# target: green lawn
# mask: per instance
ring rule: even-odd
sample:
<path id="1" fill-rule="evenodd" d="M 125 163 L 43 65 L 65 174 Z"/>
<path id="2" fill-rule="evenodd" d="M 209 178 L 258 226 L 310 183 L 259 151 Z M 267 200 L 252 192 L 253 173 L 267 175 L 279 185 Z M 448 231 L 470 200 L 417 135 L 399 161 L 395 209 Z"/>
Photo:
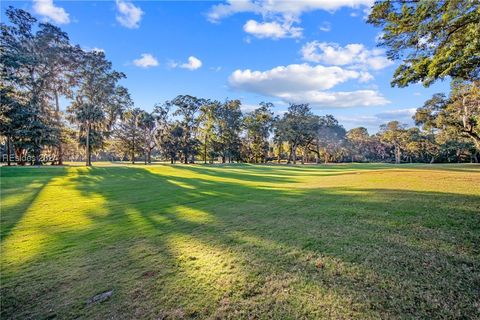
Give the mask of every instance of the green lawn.
<path id="1" fill-rule="evenodd" d="M 238 165 L 221 166 L 181 165 L 123 166 L 16 168 L 1 168 L 1 318 L 47 318 L 148 319 L 178 318 L 289 319 L 306 318 L 345 319 L 480 318 L 480 165 L 358 165 L 288 166 Z M 88 302 L 95 295 L 114 290 L 107 301 Z"/>

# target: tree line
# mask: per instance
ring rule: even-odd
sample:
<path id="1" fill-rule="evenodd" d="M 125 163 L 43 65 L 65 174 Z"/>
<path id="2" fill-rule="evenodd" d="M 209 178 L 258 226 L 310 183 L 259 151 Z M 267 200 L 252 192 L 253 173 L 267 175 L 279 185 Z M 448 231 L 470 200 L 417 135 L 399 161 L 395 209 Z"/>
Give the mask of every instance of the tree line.
<path id="1" fill-rule="evenodd" d="M 240 100 L 221 101 L 184 95 L 154 106 L 151 113 L 134 106 L 127 89 L 118 83 L 126 75 L 114 70 L 103 52 L 86 50 L 71 44 L 68 35 L 59 28 L 49 23 L 40 23 L 26 11 L 9 7 L 6 11 L 10 24 L 1 23 L 1 87 L 0 133 L 2 137 L 2 162 L 39 165 L 43 163 L 61 164 L 67 159 L 73 161 L 83 160 L 89 167 L 94 160 L 121 160 L 151 162 L 156 159 L 187 163 L 240 162 L 262 163 L 269 162 L 288 163 L 366 161 L 399 162 L 478 162 L 480 158 L 480 96 L 479 67 L 480 37 L 471 37 L 472 42 L 466 45 L 459 33 L 465 38 L 479 30 L 480 24 L 475 25 L 479 14 L 467 1 L 461 6 L 450 8 L 451 1 L 444 1 L 445 7 L 433 2 L 406 2 L 401 5 L 396 2 L 386 1 L 375 4 L 368 22 L 387 30 L 382 36 L 390 58 L 404 60 L 395 73 L 392 85 L 405 86 L 411 83 L 422 82 L 427 85 L 446 76 L 453 78 L 450 95 L 436 94 L 417 110 L 414 117 L 415 126 L 409 128 L 396 120 L 385 124 L 373 136 L 363 127 L 347 130 L 331 115 L 320 116 L 313 113 L 308 104 L 291 104 L 283 115 L 274 115 L 272 103 L 262 101 L 254 111 L 243 112 Z M 421 31 L 430 30 L 430 35 L 420 34 L 411 28 L 411 23 L 426 24 Z M 60 110 L 60 99 L 70 101 L 66 112 Z M 445 16 L 445 10 L 457 13 L 450 21 Z M 458 49 L 446 57 L 445 47 Z M 445 17 L 436 21 L 437 16 Z"/>

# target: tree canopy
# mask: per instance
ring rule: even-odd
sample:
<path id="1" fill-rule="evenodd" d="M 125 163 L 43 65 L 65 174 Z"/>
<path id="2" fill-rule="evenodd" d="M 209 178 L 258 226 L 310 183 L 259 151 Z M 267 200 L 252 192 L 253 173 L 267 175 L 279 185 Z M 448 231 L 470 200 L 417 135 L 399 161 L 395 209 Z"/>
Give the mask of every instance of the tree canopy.
<path id="1" fill-rule="evenodd" d="M 382 28 L 382 32 L 379 41 L 381 46 L 388 47 L 387 56 L 393 60 L 402 60 L 393 75 L 392 86 L 404 87 L 410 84 L 421 82 L 427 86 L 439 79 L 444 79 L 448 77 L 467 81 L 478 80 L 480 75 L 480 2 L 469 0 L 440 0 L 436 1 L 386 0 L 376 2 L 368 18 L 369 23 Z"/>

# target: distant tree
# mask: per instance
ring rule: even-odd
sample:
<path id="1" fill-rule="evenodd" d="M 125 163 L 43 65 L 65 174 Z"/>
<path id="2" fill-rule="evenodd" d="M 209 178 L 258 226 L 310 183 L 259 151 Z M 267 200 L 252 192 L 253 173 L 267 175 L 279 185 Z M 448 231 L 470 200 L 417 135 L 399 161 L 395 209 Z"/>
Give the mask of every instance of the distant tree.
<path id="1" fill-rule="evenodd" d="M 391 121 L 386 124 L 381 125 L 380 130 L 380 137 L 383 142 L 388 144 L 392 146 L 394 151 L 395 163 L 398 164 L 401 162 L 402 151 L 402 147 L 403 147 L 405 143 L 405 139 L 406 135 L 405 125 L 401 124 L 397 121 Z"/>
<path id="2" fill-rule="evenodd" d="M 184 135 L 184 128 L 182 124 L 177 121 L 172 123 L 168 126 L 167 133 L 164 138 L 161 142 L 160 146 L 162 151 L 163 151 L 164 155 L 170 159 L 171 164 L 175 163 L 178 157 L 177 156 L 181 147 L 183 143 Z"/>
<path id="3" fill-rule="evenodd" d="M 114 132 L 114 136 L 115 140 L 119 141 L 123 151 L 130 156 L 130 160 L 134 165 L 136 155 L 144 153 L 146 162 L 145 137 L 144 128 L 142 128 L 142 121 L 144 118 L 146 112 L 138 108 L 134 108 L 125 112 L 123 119 L 116 128 Z"/>
<path id="4" fill-rule="evenodd" d="M 170 112 L 170 106 L 166 103 L 164 104 L 156 104 L 152 113 L 154 115 L 155 123 L 155 127 L 153 135 L 154 143 L 155 141 L 155 146 L 159 149 L 160 153 L 166 153 L 162 149 L 163 143 L 168 137 L 169 132 L 170 128 L 169 116 Z"/>
<path id="5" fill-rule="evenodd" d="M 369 158 L 370 152 L 371 139 L 367 129 L 363 127 L 359 127 L 349 130 L 346 134 L 346 138 L 348 142 L 351 153 L 351 158 L 352 162 L 360 160 L 362 161 Z"/>
<path id="6" fill-rule="evenodd" d="M 200 107 L 200 114 L 198 118 L 199 124 L 199 135 L 201 138 L 203 146 L 202 147 L 203 159 L 205 164 L 207 163 L 207 159 L 210 155 L 210 161 L 213 162 L 213 158 L 215 154 L 214 145 L 215 145 L 216 133 L 215 127 L 216 127 L 218 120 L 219 110 L 221 107 L 221 103 L 218 101 L 206 101 L 206 103 Z"/>
<path id="7" fill-rule="evenodd" d="M 240 138 L 240 133 L 242 129 L 243 117 L 242 112 L 240 108 L 241 104 L 240 100 L 226 100 L 217 110 L 216 118 L 217 144 L 217 148 L 222 158 L 222 162 L 225 163 L 227 158 L 230 163 L 233 157 L 238 159 L 240 156 L 240 147 L 241 143 Z"/>
<path id="8" fill-rule="evenodd" d="M 293 162 L 295 165 L 297 158 L 297 147 L 302 146 L 306 148 L 315 137 L 315 134 L 318 127 L 318 122 L 317 117 L 314 116 L 308 104 L 291 104 L 283 117 L 276 122 L 276 126 L 277 141 L 287 141 L 289 145 L 290 150 L 288 158 L 288 163 Z"/>
<path id="9" fill-rule="evenodd" d="M 263 162 L 265 161 L 269 146 L 268 139 L 272 128 L 273 120 L 273 112 L 270 110 L 274 107 L 272 103 L 261 102 L 260 107 L 246 114 L 244 120 L 244 125 L 246 133 L 246 140 L 245 142 L 247 150 L 247 155 L 253 163 Z"/>
<path id="10" fill-rule="evenodd" d="M 156 127 L 156 118 L 155 113 L 149 113 L 142 110 L 139 116 L 139 127 L 143 134 L 143 139 L 144 161 L 145 164 L 151 163 L 151 153 L 155 146 L 155 141 L 154 139 Z"/>
<path id="11" fill-rule="evenodd" d="M 455 135 L 471 139 L 477 150 L 480 151 L 480 91 L 479 82 L 472 82 L 474 83 L 454 81 L 452 84 L 452 91 L 448 98 L 443 94 L 436 94 L 430 99 L 425 102 L 424 106 L 418 109 L 414 117 L 416 124 L 423 126 L 423 129 L 429 131 L 448 131 L 450 135 Z"/>
<path id="12" fill-rule="evenodd" d="M 387 0 L 376 2 L 367 21 L 375 26 L 383 28 L 380 45 L 388 47 L 387 56 L 391 59 L 403 61 L 396 70 L 392 82 L 393 86 L 405 87 L 410 84 L 420 82 L 427 86 L 439 79 L 450 77 L 467 81 L 478 80 L 480 75 L 480 2 L 475 0 L 444 0 L 430 1 Z"/>
<path id="13" fill-rule="evenodd" d="M 317 154 L 317 163 L 320 156 L 320 151 L 322 151 L 325 163 L 328 163 L 334 155 L 338 155 L 343 152 L 342 148 L 345 141 L 346 130 L 339 124 L 337 119 L 336 119 L 331 115 L 325 115 L 327 116 L 320 117 L 316 132 L 316 136 L 314 141 L 316 149 L 312 150 Z"/>
<path id="14" fill-rule="evenodd" d="M 194 156 L 199 142 L 196 137 L 196 133 L 198 125 L 197 117 L 201 107 L 206 103 L 206 99 L 202 99 L 188 95 L 180 95 L 168 103 L 175 108 L 173 115 L 181 117 L 180 124 L 183 128 L 183 139 L 180 147 L 184 158 L 184 163 L 188 163 L 189 161 L 194 162 Z"/>

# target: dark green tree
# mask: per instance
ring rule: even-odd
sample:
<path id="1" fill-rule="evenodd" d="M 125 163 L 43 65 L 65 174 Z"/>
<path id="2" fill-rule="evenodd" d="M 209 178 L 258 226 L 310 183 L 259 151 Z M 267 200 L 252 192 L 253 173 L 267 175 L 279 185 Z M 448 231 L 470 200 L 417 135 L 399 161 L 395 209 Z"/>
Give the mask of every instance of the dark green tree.
<path id="1" fill-rule="evenodd" d="M 393 86 L 405 87 L 410 84 L 420 82 L 427 86 L 439 79 L 449 77 L 469 81 L 479 79 L 480 73 L 480 2 L 476 0 L 446 0 L 424 1 L 398 0 L 376 1 L 368 18 L 368 22 L 383 29 L 380 44 L 388 48 L 387 55 L 391 60 L 401 60 L 401 63 L 396 70 L 392 82 Z"/>

